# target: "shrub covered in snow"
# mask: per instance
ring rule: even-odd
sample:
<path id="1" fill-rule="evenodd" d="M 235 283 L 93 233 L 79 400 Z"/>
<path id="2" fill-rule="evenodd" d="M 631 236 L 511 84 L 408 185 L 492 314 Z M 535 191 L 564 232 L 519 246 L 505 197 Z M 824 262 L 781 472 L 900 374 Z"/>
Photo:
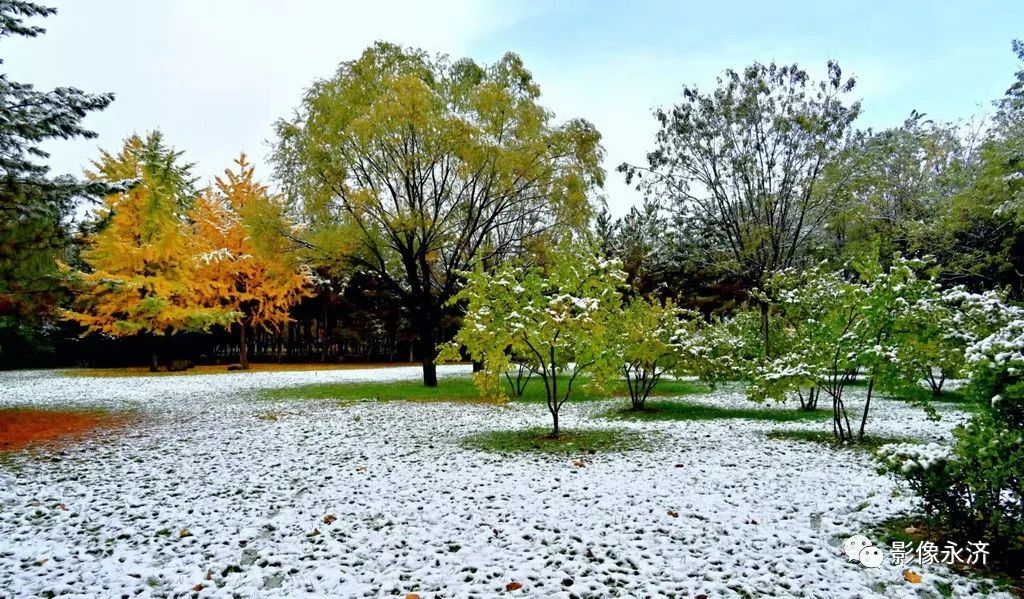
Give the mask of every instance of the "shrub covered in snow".
<path id="1" fill-rule="evenodd" d="M 940 344 L 944 337 L 934 332 L 934 312 L 939 303 L 939 288 L 933 281 L 917 274 L 925 264 L 896 255 L 888 269 L 876 263 L 859 265 L 854 269 L 835 269 L 825 264 L 801 271 L 784 271 L 773 278 L 765 294 L 774 300 L 778 325 L 770 330 L 771 342 L 767 357 L 752 370 L 750 392 L 753 399 L 784 399 L 787 395 L 800 394 L 802 407 L 807 405 L 802 393 L 807 390 L 812 408 L 816 403 L 816 393 L 823 391 L 832 400 L 834 432 L 839 439 L 852 439 L 854 425 L 859 423 L 859 435 L 863 436 L 875 383 L 879 381 L 895 384 L 910 381 L 916 385 L 957 351 Z M 867 397 L 858 423 L 851 423 L 847 410 L 846 386 L 862 372 L 870 376 Z"/>
<path id="2" fill-rule="evenodd" d="M 977 416 L 955 431 L 955 441 L 951 448 L 933 443 L 925 446 L 903 445 L 885 445 L 875 452 L 880 471 L 891 474 L 904 481 L 921 498 L 926 513 L 945 529 L 967 541 L 983 540 L 1008 549 L 1024 548 L 1024 430 L 1012 426 L 992 411 Z"/>
<path id="3" fill-rule="evenodd" d="M 840 439 L 853 438 L 853 424 L 847 413 L 846 385 L 862 373 L 869 379 L 866 398 L 859 416 L 859 435 L 863 437 L 873 393 L 877 385 L 889 391 L 918 391 L 924 380 L 937 396 L 947 378 L 985 369 L 967 364 L 975 354 L 984 354 L 1010 374 L 1024 370 L 1024 316 L 994 292 L 972 293 L 962 288 L 943 289 L 932 277 L 926 261 L 895 255 L 886 269 L 877 262 L 863 262 L 839 270 L 826 264 L 800 271 L 782 271 L 772 279 L 761 300 L 774 303 L 773 325 L 769 327 L 770 351 L 763 352 L 749 370 L 751 398 L 781 400 L 796 393 L 803 407 L 815 407 L 817 393 L 823 392 L 832 400 L 834 430 Z M 917 401 L 935 418 L 937 414 L 924 398 Z M 1017 318 L 1022 319 L 1018 327 L 1000 328 Z"/>
<path id="4" fill-rule="evenodd" d="M 970 385 L 976 397 L 989 405 L 999 419 L 1018 429 L 1024 427 L 1024 312 L 1017 307 L 988 301 L 983 314 L 991 327 L 1001 320 L 1003 325 L 986 336 L 978 338 L 966 348 L 966 358 L 970 372 Z"/>

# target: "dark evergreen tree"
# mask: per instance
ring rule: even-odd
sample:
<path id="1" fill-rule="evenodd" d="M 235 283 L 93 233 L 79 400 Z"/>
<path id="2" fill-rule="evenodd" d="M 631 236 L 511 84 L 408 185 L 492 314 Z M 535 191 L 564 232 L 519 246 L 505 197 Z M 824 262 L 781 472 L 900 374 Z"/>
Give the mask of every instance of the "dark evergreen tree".
<path id="1" fill-rule="evenodd" d="M 113 101 L 113 94 L 89 94 L 71 87 L 60 87 L 46 91 L 37 90 L 33 85 L 12 81 L 6 73 L 0 73 L 0 355 L 10 350 L 13 340 L 38 333 L 43 322 L 37 317 L 48 314 L 59 299 L 63 281 L 57 264 L 68 247 L 71 212 L 79 198 L 96 196 L 112 190 L 108 184 L 84 181 L 68 176 L 51 176 L 45 162 L 48 155 L 40 146 L 44 141 L 55 139 L 90 138 L 96 135 L 82 126 L 82 121 L 88 113 L 103 109 Z M 55 9 L 20 0 L 0 0 L 0 39 L 10 36 L 36 37 L 45 29 L 27 22 L 32 19 L 55 15 Z"/>

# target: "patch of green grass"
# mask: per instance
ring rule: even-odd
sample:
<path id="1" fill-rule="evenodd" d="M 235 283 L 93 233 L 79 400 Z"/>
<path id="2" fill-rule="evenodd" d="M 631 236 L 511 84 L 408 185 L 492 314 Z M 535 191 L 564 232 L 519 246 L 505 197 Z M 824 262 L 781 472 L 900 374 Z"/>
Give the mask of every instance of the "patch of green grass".
<path id="1" fill-rule="evenodd" d="M 711 393 L 713 389 L 703 382 L 698 380 L 661 380 L 652 391 L 651 397 L 670 397 Z M 628 397 L 628 387 L 623 381 L 612 387 L 610 395 L 614 397 L 624 396 Z"/>
<path id="2" fill-rule="evenodd" d="M 471 378 L 462 376 L 440 378 L 437 387 L 425 387 L 419 380 L 379 382 L 314 384 L 262 391 L 263 397 L 270 399 L 327 399 L 350 400 L 377 400 L 381 401 L 398 400 L 426 402 L 438 401 L 461 402 L 483 402 L 488 400 L 481 397 Z M 628 391 L 624 382 L 614 384 L 603 393 L 585 388 L 586 378 L 578 378 L 573 384 L 573 388 L 569 401 L 587 401 L 604 399 L 611 397 L 628 396 Z M 710 392 L 709 388 L 701 382 L 685 380 L 664 380 L 656 387 L 653 394 L 660 396 L 675 396 Z M 530 403 L 546 403 L 546 391 L 542 380 L 535 375 L 526 386 L 523 397 L 514 400 Z M 559 390 L 565 389 L 568 384 L 568 377 L 558 377 Z"/>
<path id="3" fill-rule="evenodd" d="M 620 430 L 602 429 L 583 429 L 562 431 L 558 437 L 552 437 L 550 429 L 544 428 L 532 428 L 524 430 L 493 431 L 472 435 L 463 439 L 463 445 L 470 448 L 494 452 L 588 453 L 619 451 L 637 448 L 643 446 L 643 437 L 639 434 Z"/>
<path id="4" fill-rule="evenodd" d="M 831 414 L 823 410 L 811 411 L 803 411 L 790 408 L 752 406 L 745 408 L 726 407 L 679 401 L 652 401 L 648 400 L 643 410 L 635 410 L 630 406 L 613 409 L 603 413 L 604 417 L 618 419 L 628 419 L 650 421 L 685 420 L 743 419 L 782 422 L 807 421 L 821 421 L 831 419 Z"/>
<path id="5" fill-rule="evenodd" d="M 435 401 L 478 402 L 482 401 L 478 391 L 470 378 L 464 377 L 440 378 L 436 387 L 425 387 L 419 380 L 379 382 L 314 384 L 275 389 L 263 390 L 262 395 L 269 399 L 326 399 L 349 400 L 377 400 L 381 401 L 400 400 L 427 402 Z"/>
<path id="6" fill-rule="evenodd" d="M 859 449 L 867 451 L 872 451 L 884 445 L 894 443 L 923 443 L 919 439 L 900 437 L 892 437 L 868 435 L 861 439 L 850 442 L 839 442 L 831 431 L 781 430 L 767 432 L 768 438 L 776 440 L 787 440 L 817 443 L 835 448 L 844 448 Z"/>
<path id="7" fill-rule="evenodd" d="M 965 392 L 958 390 L 952 390 L 944 391 L 938 395 L 934 395 L 931 390 L 923 388 L 911 388 L 892 390 L 884 390 L 879 393 L 887 399 L 902 401 L 958 404 L 967 407 L 972 407 L 978 404 L 973 399 L 967 396 Z"/>

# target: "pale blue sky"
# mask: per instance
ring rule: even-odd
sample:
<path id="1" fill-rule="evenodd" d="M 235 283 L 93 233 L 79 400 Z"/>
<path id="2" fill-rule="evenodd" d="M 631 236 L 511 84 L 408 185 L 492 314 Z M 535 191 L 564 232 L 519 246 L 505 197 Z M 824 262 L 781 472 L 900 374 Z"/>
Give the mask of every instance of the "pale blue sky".
<path id="1" fill-rule="evenodd" d="M 96 146 L 113 147 L 128 133 L 161 127 L 171 142 L 187 151 L 204 180 L 224 168 L 241 149 L 263 160 L 272 122 L 296 105 L 303 88 L 316 77 L 328 76 L 339 61 L 351 59 L 376 38 L 490 62 L 509 49 L 520 53 L 542 87 L 544 103 L 560 117 L 580 116 L 592 120 L 605 137 L 609 182 L 606 191 L 614 212 L 621 214 L 638 198 L 612 169 L 621 161 L 642 161 L 655 129 L 650 109 L 675 100 L 684 82 L 708 86 L 724 67 L 740 68 L 754 60 L 796 62 L 818 73 L 833 58 L 860 81 L 853 95 L 865 104 L 860 126 L 886 127 L 899 124 L 914 108 L 942 121 L 986 113 L 1020 67 L 1010 51 L 1011 39 L 1024 36 L 1024 2 L 1017 0 L 962 2 L 754 2 L 633 2 L 442 0 L 435 2 L 380 0 L 369 3 L 257 0 L 138 2 L 130 0 L 57 0 L 61 13 L 45 22 L 50 32 L 41 38 L 0 42 L 6 70 L 17 79 L 48 85 L 76 85 L 91 91 L 115 91 L 119 99 L 105 112 L 87 121 L 100 133 L 100 140 L 51 146 L 55 171 L 76 172 L 96 155 Z"/>

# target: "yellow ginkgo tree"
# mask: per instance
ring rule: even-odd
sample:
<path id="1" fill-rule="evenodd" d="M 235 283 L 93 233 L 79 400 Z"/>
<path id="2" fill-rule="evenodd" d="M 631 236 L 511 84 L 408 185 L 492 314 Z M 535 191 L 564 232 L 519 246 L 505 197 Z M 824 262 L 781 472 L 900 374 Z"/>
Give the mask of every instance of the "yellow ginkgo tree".
<path id="1" fill-rule="evenodd" d="M 313 292 L 311 277 L 291 252 L 288 233 L 293 225 L 288 220 L 283 202 L 254 178 L 255 170 L 243 153 L 235 162 L 237 170 L 229 169 L 198 197 L 189 215 L 193 230 L 193 250 L 196 254 L 196 287 L 202 303 L 210 309 L 229 312 L 233 315 L 231 324 L 238 329 L 240 366 L 249 369 L 247 331 L 252 327 L 275 328 L 288 322 L 290 307 Z"/>
<path id="2" fill-rule="evenodd" d="M 194 252 L 193 233 L 185 218 L 194 197 L 191 164 L 182 162 L 180 152 L 166 146 L 160 133 L 155 131 L 144 137 L 131 135 L 116 154 L 104 151 L 87 174 L 91 180 L 111 182 L 134 179 L 137 183 L 125 191 L 106 196 L 94 224 L 95 231 L 86 237 L 82 269 L 71 273 L 78 283 L 75 304 L 62 315 L 86 327 L 86 333 L 97 333 L 120 337 L 139 335 L 161 336 L 181 331 L 205 330 L 234 321 L 238 317 L 230 306 L 214 306 L 202 300 L 213 290 L 201 287 L 213 283 L 196 277 L 198 270 Z M 152 354 L 151 371 L 158 368 L 156 350 Z"/>

